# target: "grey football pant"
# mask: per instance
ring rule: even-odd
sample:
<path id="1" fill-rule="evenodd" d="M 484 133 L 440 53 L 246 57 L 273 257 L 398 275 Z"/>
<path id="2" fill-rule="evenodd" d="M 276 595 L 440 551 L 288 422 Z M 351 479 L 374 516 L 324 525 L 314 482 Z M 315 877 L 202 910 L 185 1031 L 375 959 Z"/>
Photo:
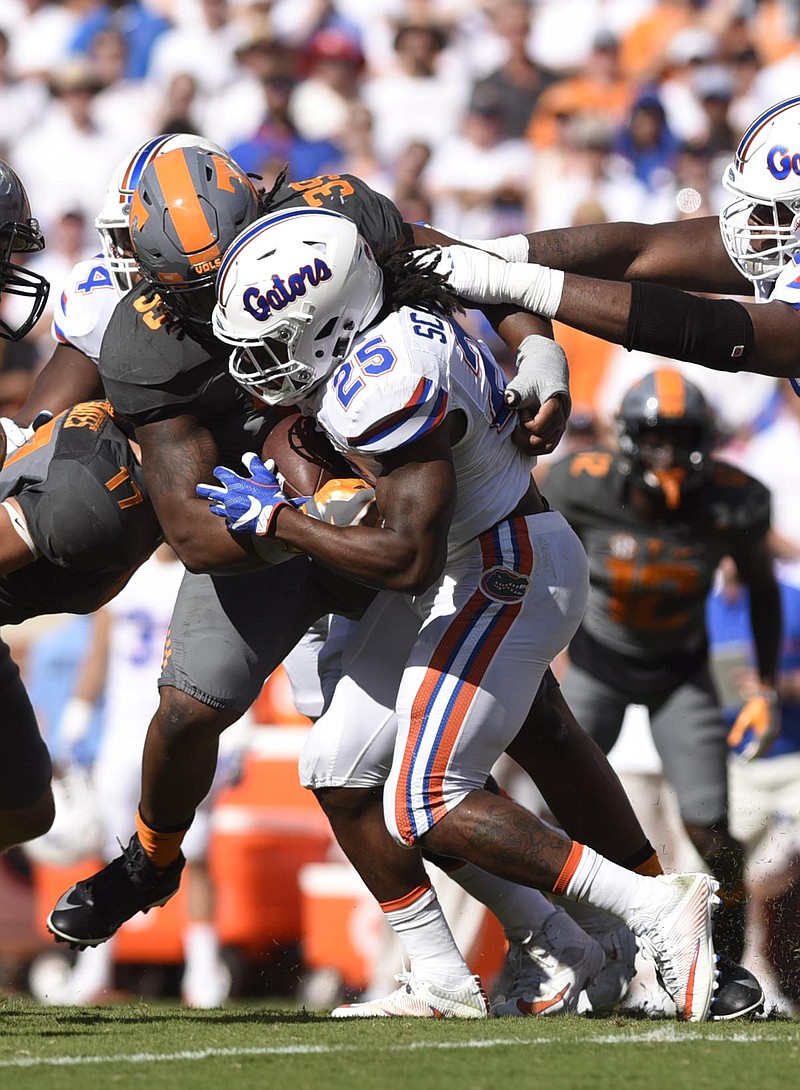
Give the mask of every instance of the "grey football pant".
<path id="1" fill-rule="evenodd" d="M 626 693 L 570 664 L 562 683 L 562 692 L 580 724 L 606 753 L 611 750 L 620 732 L 626 708 L 629 703 L 644 704 L 649 710 L 653 741 L 662 762 L 665 777 L 676 793 L 683 822 L 707 827 L 726 818 L 728 801 L 727 778 L 727 728 L 722 718 L 716 694 L 708 668 L 704 666 L 688 680 L 671 691 L 649 700 Z"/>
<path id="2" fill-rule="evenodd" d="M 283 660 L 312 624 L 327 613 L 358 617 L 376 592 L 343 578 L 300 555 L 282 564 L 252 573 L 222 576 L 186 573 L 173 610 L 159 686 L 171 686 L 210 706 L 243 714 L 255 700 L 266 678 Z"/>

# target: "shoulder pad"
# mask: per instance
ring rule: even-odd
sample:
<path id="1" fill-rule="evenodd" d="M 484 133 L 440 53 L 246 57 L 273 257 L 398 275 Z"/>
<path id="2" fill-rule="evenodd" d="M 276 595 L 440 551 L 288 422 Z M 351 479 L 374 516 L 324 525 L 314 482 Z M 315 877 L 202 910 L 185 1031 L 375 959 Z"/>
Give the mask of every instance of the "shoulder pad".
<path id="1" fill-rule="evenodd" d="M 396 314 L 376 328 L 374 335 L 367 334 L 359 339 L 349 357 L 333 373 L 328 382 L 323 402 L 326 420 L 349 447 L 366 455 L 375 455 L 406 446 L 432 431 L 445 419 L 448 407 L 448 394 L 439 357 L 432 351 L 414 351 L 404 334 L 403 324 Z"/>
<path id="2" fill-rule="evenodd" d="M 750 532 L 766 532 L 770 524 L 771 514 L 771 493 L 765 485 L 740 469 L 727 463 L 714 460 L 712 464 L 712 476 L 713 494 L 710 498 L 710 512 L 717 530 L 744 530 Z"/>
<path id="3" fill-rule="evenodd" d="M 390 199 L 374 190 L 361 179 L 351 174 L 334 174 L 284 183 L 275 195 L 272 208 L 295 207 L 327 208 L 340 213 L 353 221 L 374 251 L 401 241 L 403 230 L 402 215 Z"/>
<path id="4" fill-rule="evenodd" d="M 99 357 L 102 339 L 118 300 L 109 272 L 102 257 L 79 262 L 73 267 L 60 295 L 56 298 L 51 333 L 56 342 L 73 346 L 95 360 Z"/>
<path id="5" fill-rule="evenodd" d="M 781 271 L 769 293 L 758 301 L 771 302 L 777 301 L 784 302 L 795 308 L 800 308 L 800 268 L 792 263 L 788 263 Z"/>
<path id="6" fill-rule="evenodd" d="M 542 489 L 551 504 L 565 515 L 568 519 L 583 510 L 596 510 L 605 506 L 613 483 L 617 479 L 611 474 L 615 463 L 615 455 L 611 450 L 593 449 L 573 453 L 561 458 L 549 467 Z"/>

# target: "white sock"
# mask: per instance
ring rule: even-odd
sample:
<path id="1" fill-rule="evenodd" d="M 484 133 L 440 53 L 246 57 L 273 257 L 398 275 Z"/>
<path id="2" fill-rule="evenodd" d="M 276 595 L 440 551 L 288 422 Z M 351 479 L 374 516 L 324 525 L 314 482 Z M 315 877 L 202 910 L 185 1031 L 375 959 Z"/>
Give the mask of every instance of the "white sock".
<path id="1" fill-rule="evenodd" d="M 554 888 L 554 893 L 563 894 L 577 902 L 586 902 L 598 908 L 604 909 L 626 922 L 647 904 L 657 907 L 668 903 L 672 896 L 672 891 L 654 878 L 641 876 L 606 859 L 587 846 L 574 842 L 569 858 Z"/>
<path id="2" fill-rule="evenodd" d="M 209 921 L 193 921 L 188 924 L 182 936 L 185 963 L 187 970 L 204 970 L 216 966 L 220 958 L 220 952 L 219 941 L 216 929 L 213 923 Z"/>
<path id="3" fill-rule="evenodd" d="M 614 931 L 621 925 L 618 917 L 602 909 L 587 903 L 580 903 L 568 897 L 553 895 L 554 902 L 566 911 L 571 918 L 586 932 L 592 935 Z"/>
<path id="4" fill-rule="evenodd" d="M 521 939 L 540 932 L 546 922 L 556 910 L 553 904 L 538 890 L 516 884 L 491 874 L 471 864 L 465 863 L 449 873 L 450 877 L 494 914 L 503 927 L 508 939 Z"/>
<path id="5" fill-rule="evenodd" d="M 459 990 L 472 975 L 457 946 L 442 911 L 435 891 L 429 886 L 420 886 L 404 898 L 381 904 L 387 920 L 399 938 L 410 960 L 412 970 L 417 977 L 426 982 L 448 990 Z"/>
<path id="6" fill-rule="evenodd" d="M 95 947 L 89 947 L 79 952 L 67 986 L 66 1003 L 76 1005 L 84 1005 L 92 1003 L 101 995 L 111 989 L 113 982 L 114 959 L 113 955 L 114 941 L 110 940 Z"/>

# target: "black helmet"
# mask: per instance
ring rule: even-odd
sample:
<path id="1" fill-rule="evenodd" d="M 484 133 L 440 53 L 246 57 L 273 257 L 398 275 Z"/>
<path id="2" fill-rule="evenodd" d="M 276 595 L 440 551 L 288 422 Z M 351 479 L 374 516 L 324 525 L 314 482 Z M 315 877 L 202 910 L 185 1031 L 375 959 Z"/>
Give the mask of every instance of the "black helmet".
<path id="1" fill-rule="evenodd" d="M 179 148 L 159 155 L 144 170 L 131 200 L 130 231 L 134 252 L 144 279 L 157 288 L 167 308 L 179 318 L 201 325 L 210 324 L 214 301 L 214 282 L 224 252 L 240 232 L 260 215 L 258 191 L 244 172 L 229 156 L 203 146 Z"/>
<path id="2" fill-rule="evenodd" d="M 30 301 L 27 317 L 14 327 L 0 317 L 0 338 L 17 342 L 28 333 L 40 318 L 49 296 L 49 284 L 42 276 L 14 262 L 12 258 L 15 253 L 31 253 L 41 251 L 46 244 L 37 221 L 32 218 L 30 204 L 25 188 L 15 171 L 5 162 L 0 159 L 0 295 L 22 296 Z"/>
<path id="3" fill-rule="evenodd" d="M 708 403 L 698 387 L 689 381 L 677 369 L 664 367 L 647 375 L 632 386 L 624 396 L 615 421 L 620 450 L 620 468 L 639 485 L 651 490 L 664 492 L 668 507 L 679 506 L 681 492 L 693 487 L 702 481 L 707 465 L 707 458 L 714 445 L 716 434 L 714 419 Z M 661 441 L 660 445 L 651 441 L 656 438 Z"/>

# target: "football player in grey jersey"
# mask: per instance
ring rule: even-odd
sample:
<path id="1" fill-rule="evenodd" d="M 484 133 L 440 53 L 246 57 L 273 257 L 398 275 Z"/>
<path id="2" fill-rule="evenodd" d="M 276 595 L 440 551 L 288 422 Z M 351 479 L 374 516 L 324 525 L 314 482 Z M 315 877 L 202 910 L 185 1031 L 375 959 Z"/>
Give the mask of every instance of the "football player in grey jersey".
<path id="1" fill-rule="evenodd" d="M 17 624 L 35 616 L 65 612 L 81 614 L 91 613 L 115 595 L 161 540 L 161 531 L 147 493 L 142 471 L 132 444 L 114 421 L 108 403 L 91 401 L 74 407 L 38 428 L 34 436 L 9 457 L 0 474 L 0 624 Z M 45 834 L 52 823 L 51 762 L 17 666 L 6 643 L 0 640 L 0 697 L 3 709 L 2 730 L 5 757 L 0 772 L 0 851 Z"/>
<path id="2" fill-rule="evenodd" d="M 779 595 L 769 552 L 770 494 L 760 482 L 711 454 L 716 432 L 712 413 L 699 389 L 673 368 L 663 367 L 643 377 L 624 395 L 616 420 L 620 449 L 594 448 L 568 455 L 550 467 L 545 492 L 580 536 L 589 557 L 590 593 L 584 620 L 570 643 L 570 664 L 563 681 L 564 693 L 582 725 L 606 752 L 615 744 L 628 703 L 648 706 L 653 737 L 689 838 L 725 890 L 724 908 L 714 918 L 717 949 L 736 959 L 742 955 L 744 935 L 743 853 L 728 827 L 726 728 L 709 672 L 705 606 L 721 558 L 730 555 L 750 593 L 751 620 L 758 653 L 761 684 L 741 712 L 755 735 L 754 752 L 766 749 L 780 726 L 774 685 L 781 628 Z"/>

